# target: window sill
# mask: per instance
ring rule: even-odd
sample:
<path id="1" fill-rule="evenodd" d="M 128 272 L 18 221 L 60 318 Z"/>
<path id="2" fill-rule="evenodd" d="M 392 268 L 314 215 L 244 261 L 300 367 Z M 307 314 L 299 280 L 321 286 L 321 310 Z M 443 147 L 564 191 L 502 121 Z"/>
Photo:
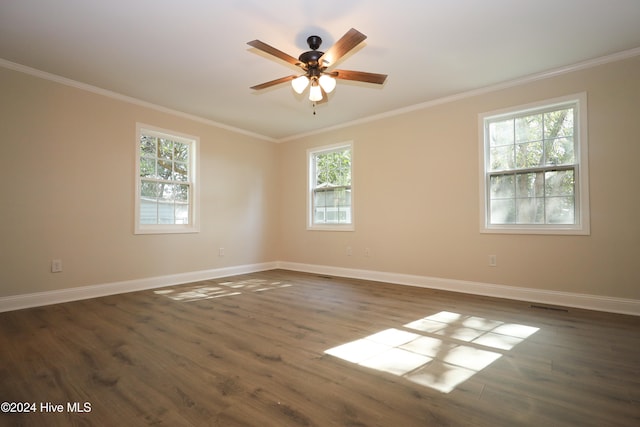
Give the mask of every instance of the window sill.
<path id="1" fill-rule="evenodd" d="M 307 226 L 307 231 L 354 231 L 355 229 L 354 224 L 345 224 L 341 225 L 335 224 L 329 224 L 325 225 L 313 225 Z"/>
<path id="2" fill-rule="evenodd" d="M 590 231 L 589 227 L 573 226 L 551 226 L 547 225 L 539 227 L 515 226 L 501 225 L 484 226 L 480 228 L 480 233 L 487 234 L 519 234 L 542 235 L 590 235 Z"/>
<path id="3" fill-rule="evenodd" d="M 152 226 L 144 226 L 138 227 L 134 230 L 134 234 L 138 235 L 151 234 L 186 234 L 197 233 L 200 231 L 199 228 L 192 226 L 183 226 L 183 227 L 174 225 L 168 226 L 162 226 L 154 225 Z"/>

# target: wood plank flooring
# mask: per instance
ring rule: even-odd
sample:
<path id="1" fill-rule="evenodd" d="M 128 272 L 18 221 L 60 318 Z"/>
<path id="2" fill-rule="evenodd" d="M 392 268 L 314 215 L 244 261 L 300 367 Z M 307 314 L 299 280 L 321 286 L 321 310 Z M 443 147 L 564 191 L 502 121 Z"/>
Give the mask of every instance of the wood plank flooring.
<path id="1" fill-rule="evenodd" d="M 526 303 L 372 282 L 276 270 L 241 276 L 4 313 L 0 313 L 0 401 L 35 404 L 36 413 L 0 413 L 0 425 L 27 426 L 323 426 L 640 426 L 640 318 L 575 309 L 557 310 L 534 308 Z M 45 412 L 62 404 L 61 413 Z"/>

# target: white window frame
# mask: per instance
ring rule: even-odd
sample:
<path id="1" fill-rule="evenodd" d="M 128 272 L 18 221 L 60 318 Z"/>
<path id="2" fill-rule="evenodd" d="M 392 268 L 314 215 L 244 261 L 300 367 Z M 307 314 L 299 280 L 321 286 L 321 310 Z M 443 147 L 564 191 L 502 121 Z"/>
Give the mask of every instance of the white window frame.
<path id="1" fill-rule="evenodd" d="M 480 175 L 479 179 L 480 207 L 480 233 L 532 234 L 590 235 L 589 202 L 587 116 L 587 93 L 575 94 L 538 102 L 480 114 L 478 118 L 479 138 L 479 167 Z M 575 164 L 573 168 L 575 172 L 575 190 L 574 194 L 575 202 L 575 224 L 490 224 L 489 187 L 489 174 L 487 166 L 489 157 L 488 126 L 489 121 L 502 118 L 506 119 L 525 114 L 533 114 L 556 107 L 560 108 L 564 106 L 573 106 L 575 110 L 574 140 Z"/>
<path id="2" fill-rule="evenodd" d="M 199 137 L 188 135 L 137 122 L 136 127 L 135 154 L 135 213 L 134 234 L 141 234 L 193 233 L 199 232 L 199 190 L 198 185 Z M 190 186 L 189 203 L 189 217 L 188 224 L 141 224 L 141 196 L 142 179 L 140 176 L 140 161 L 141 157 L 140 146 L 140 139 L 143 134 L 170 139 L 176 141 L 190 145 L 189 154 L 190 156 L 189 161 L 188 180 L 185 182 Z"/>
<path id="3" fill-rule="evenodd" d="M 340 231 L 355 231 L 354 214 L 354 146 L 353 141 L 349 141 L 340 143 L 307 149 L 307 230 L 313 230 Z M 314 156 L 317 154 L 328 153 L 334 151 L 339 151 L 345 149 L 349 149 L 351 153 L 351 184 L 350 188 L 351 194 L 351 204 L 350 208 L 351 212 L 351 223 L 323 224 L 314 223 L 314 200 L 313 196 L 315 187 L 315 173 Z"/>

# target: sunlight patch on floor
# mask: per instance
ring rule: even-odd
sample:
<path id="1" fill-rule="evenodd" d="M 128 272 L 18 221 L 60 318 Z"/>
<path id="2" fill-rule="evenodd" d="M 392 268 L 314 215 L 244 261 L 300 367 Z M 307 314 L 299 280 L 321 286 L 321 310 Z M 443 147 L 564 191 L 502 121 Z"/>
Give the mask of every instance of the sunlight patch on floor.
<path id="1" fill-rule="evenodd" d="M 325 353 L 358 365 L 403 377 L 415 383 L 438 390 L 444 393 L 449 393 L 459 385 L 487 367 L 501 357 L 504 353 L 520 343 L 540 329 L 535 327 L 442 311 L 442 312 L 405 324 L 403 329 L 391 328 L 345 344 L 326 350 Z"/>
<path id="2" fill-rule="evenodd" d="M 154 291 L 155 294 L 164 296 L 176 301 L 187 302 L 240 295 L 247 292 L 261 292 L 289 287 L 293 285 L 277 281 L 272 281 L 261 279 L 250 279 L 241 281 L 211 282 L 204 284 L 200 283 L 190 287 L 181 286 L 173 289 L 162 289 Z"/>

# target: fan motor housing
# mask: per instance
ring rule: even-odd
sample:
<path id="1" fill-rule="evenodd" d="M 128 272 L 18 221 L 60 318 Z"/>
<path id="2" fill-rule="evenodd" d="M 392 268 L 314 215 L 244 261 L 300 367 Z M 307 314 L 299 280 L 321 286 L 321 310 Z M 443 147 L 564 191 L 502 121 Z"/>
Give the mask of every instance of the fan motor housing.
<path id="1" fill-rule="evenodd" d="M 317 65 L 319 58 L 325 53 L 320 51 L 314 50 L 311 51 L 308 51 L 301 54 L 298 59 L 304 63 L 311 66 L 316 65 Z"/>

